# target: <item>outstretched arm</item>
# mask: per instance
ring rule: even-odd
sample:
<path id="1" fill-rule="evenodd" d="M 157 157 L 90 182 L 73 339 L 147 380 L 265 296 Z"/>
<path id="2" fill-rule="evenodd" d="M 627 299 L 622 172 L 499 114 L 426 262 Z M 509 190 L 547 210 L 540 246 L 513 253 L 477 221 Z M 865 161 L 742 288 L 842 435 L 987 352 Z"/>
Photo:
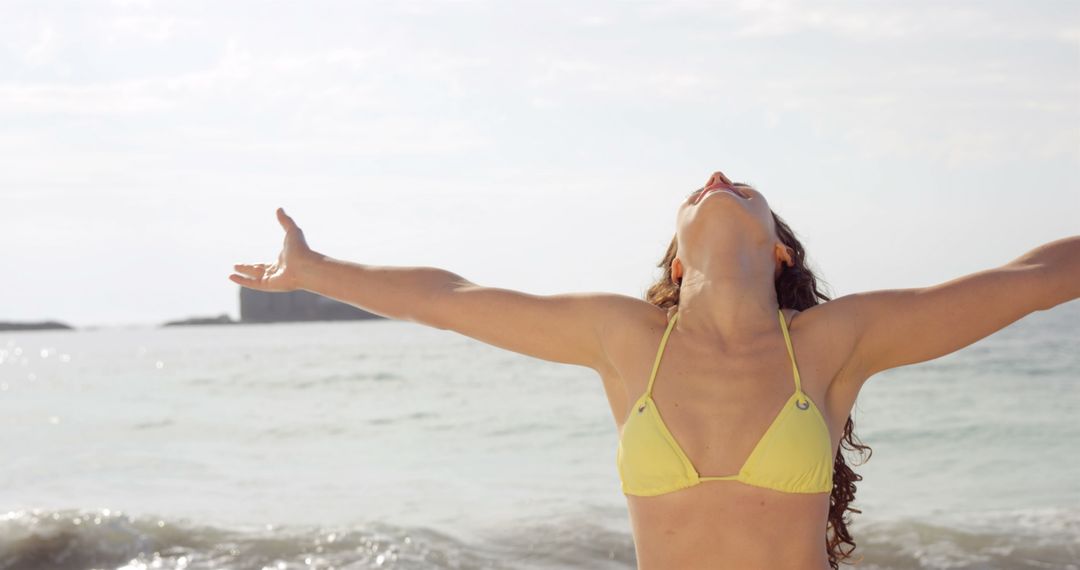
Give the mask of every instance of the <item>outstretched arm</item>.
<path id="1" fill-rule="evenodd" d="M 1044 244 L 999 267 L 973 273 L 930 287 L 872 291 L 847 295 L 829 302 L 845 322 L 849 323 L 852 377 L 864 380 L 876 373 L 888 369 L 938 358 L 970 345 L 1035 311 L 1049 309 L 1057 305 L 1080 297 L 1080 236 L 1072 236 Z"/>
<path id="2" fill-rule="evenodd" d="M 300 286 L 309 291 L 344 302 L 381 315 L 456 332 L 494 346 L 548 361 L 580 365 L 600 371 L 609 365 L 602 340 L 609 321 L 621 313 L 621 306 L 642 301 L 616 294 L 602 293 L 571 293 L 539 295 L 503 288 L 478 285 L 451 271 L 434 267 L 408 267 L 367 265 L 320 255 L 301 272 Z"/>
<path id="3" fill-rule="evenodd" d="M 229 280 L 249 288 L 272 292 L 283 292 L 302 289 L 352 305 L 387 318 L 410 321 L 437 328 L 451 330 L 498 347 L 545 360 L 580 365 L 602 371 L 610 367 L 603 341 L 609 329 L 618 329 L 618 318 L 633 308 L 648 304 L 639 299 L 608 293 L 576 293 L 538 295 L 502 288 L 478 285 L 452 272 L 434 267 L 375 266 L 336 259 L 312 250 L 297 223 L 280 208 L 275 213 L 286 234 L 283 247 L 275 264 L 236 264 Z"/>
<path id="4" fill-rule="evenodd" d="M 1043 290 L 1036 293 L 1036 300 L 1040 302 L 1039 310 L 1047 310 L 1060 304 L 1080 298 L 1080 235 L 1054 240 L 1018 258 L 1019 262 L 1042 267 L 1046 277 Z"/>

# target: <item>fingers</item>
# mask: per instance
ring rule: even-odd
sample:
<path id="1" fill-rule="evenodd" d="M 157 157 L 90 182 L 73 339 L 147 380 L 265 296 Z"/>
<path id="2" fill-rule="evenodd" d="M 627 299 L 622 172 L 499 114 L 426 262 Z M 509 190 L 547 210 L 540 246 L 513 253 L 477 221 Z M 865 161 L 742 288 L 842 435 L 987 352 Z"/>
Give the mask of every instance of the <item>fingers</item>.
<path id="1" fill-rule="evenodd" d="M 235 264 L 234 269 L 237 273 L 241 273 L 245 277 L 261 277 L 265 272 L 266 264 Z"/>
<path id="2" fill-rule="evenodd" d="M 267 264 L 234 264 L 234 273 L 229 275 L 229 279 L 233 282 L 248 288 L 260 290 L 264 290 L 263 279 L 266 273 Z"/>
<path id="3" fill-rule="evenodd" d="M 276 211 L 277 217 L 282 226 L 287 230 L 299 229 L 293 219 L 285 213 L 283 208 L 279 207 Z"/>
<path id="4" fill-rule="evenodd" d="M 233 282 L 249 288 L 255 288 L 256 280 L 252 279 L 240 275 L 234 274 L 229 275 L 229 279 Z"/>

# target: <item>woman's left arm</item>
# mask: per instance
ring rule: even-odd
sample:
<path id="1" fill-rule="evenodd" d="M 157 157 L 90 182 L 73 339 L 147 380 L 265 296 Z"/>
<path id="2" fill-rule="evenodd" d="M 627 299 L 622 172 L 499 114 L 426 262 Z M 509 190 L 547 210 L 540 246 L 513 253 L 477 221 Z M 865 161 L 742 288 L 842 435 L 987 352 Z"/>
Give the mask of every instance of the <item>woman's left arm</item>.
<path id="1" fill-rule="evenodd" d="M 1080 297 L 1080 236 L 1071 236 L 1044 244 L 999 267 L 973 273 L 931 287 L 872 291 L 847 295 L 826 303 L 850 326 L 846 329 L 851 350 L 849 364 L 854 370 L 853 377 L 865 379 L 883 370 L 935 359 L 963 348 L 1038 310 L 1045 310 Z"/>

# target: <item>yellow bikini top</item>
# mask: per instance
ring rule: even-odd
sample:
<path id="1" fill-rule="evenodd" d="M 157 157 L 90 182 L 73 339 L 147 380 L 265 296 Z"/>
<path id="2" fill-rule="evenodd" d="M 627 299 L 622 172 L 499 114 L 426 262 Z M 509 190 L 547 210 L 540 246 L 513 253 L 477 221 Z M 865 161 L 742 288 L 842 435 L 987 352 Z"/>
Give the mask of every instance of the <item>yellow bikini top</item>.
<path id="1" fill-rule="evenodd" d="M 620 435 L 617 462 L 623 492 L 628 495 L 655 496 L 698 485 L 702 481 L 731 480 L 788 493 L 820 493 L 832 491 L 833 462 L 830 434 L 825 419 L 815 404 L 801 389 L 801 382 L 783 311 L 779 310 L 780 323 L 794 371 L 795 390 L 759 441 L 737 474 L 722 476 L 701 476 L 666 426 L 651 395 L 653 385 L 666 343 L 679 314 L 673 315 L 661 340 L 646 391 L 635 403 Z"/>

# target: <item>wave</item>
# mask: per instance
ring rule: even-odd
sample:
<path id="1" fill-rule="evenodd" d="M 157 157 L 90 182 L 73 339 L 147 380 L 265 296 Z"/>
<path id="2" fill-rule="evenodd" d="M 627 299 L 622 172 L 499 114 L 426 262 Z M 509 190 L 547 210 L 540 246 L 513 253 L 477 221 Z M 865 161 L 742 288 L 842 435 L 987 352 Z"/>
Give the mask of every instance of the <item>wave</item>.
<path id="1" fill-rule="evenodd" d="M 270 525 L 250 528 L 223 528 L 144 516 L 138 517 L 106 509 L 91 511 L 73 509 L 46 511 L 34 510 L 9 512 L 0 517 L 0 570 L 82 570 L 112 568 L 125 570 L 166 569 L 186 570 L 216 569 L 289 570 L 302 568 L 311 570 L 385 568 L 408 569 L 500 569 L 507 568 L 451 536 L 426 528 L 403 528 L 379 524 L 368 525 L 361 529 L 290 528 Z"/>
<path id="2" fill-rule="evenodd" d="M 74 509 L 50 511 L 35 509 L 0 514 L 0 570 L 144 570 L 148 569 L 355 570 L 367 569 L 550 570 L 571 568 L 615 570 L 637 568 L 632 538 L 617 525 L 603 526 L 586 521 L 607 519 L 623 511 L 593 508 L 572 518 L 497 526 L 475 543 L 434 529 L 371 523 L 359 527 L 333 528 L 271 525 L 228 528 L 146 516 L 133 516 L 119 511 Z M 933 522 L 912 519 L 857 521 L 850 526 L 858 546 L 854 554 L 858 564 L 841 567 L 872 570 L 928 569 L 971 570 L 1080 569 L 1080 511 L 1063 509 L 988 512 L 950 517 Z"/>

